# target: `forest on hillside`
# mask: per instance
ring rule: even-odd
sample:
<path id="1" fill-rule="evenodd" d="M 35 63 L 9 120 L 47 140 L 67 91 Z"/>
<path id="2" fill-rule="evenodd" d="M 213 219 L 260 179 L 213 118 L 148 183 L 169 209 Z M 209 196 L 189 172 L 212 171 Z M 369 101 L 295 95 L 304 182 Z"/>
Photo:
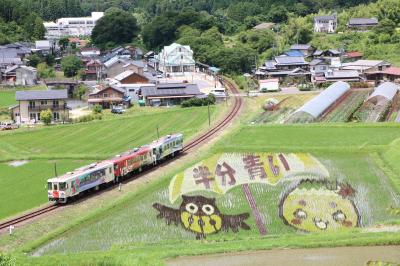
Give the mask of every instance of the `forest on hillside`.
<path id="1" fill-rule="evenodd" d="M 400 29 L 400 0 L 379 0 L 375 1 L 363 0 L 247 0 L 118 0 L 0 0 L 0 45 L 18 41 L 31 41 L 43 38 L 44 34 L 43 21 L 49 21 L 64 17 L 89 15 L 93 11 L 105 11 L 105 15 L 96 26 L 88 45 L 95 45 L 103 49 L 108 49 L 119 45 L 132 44 L 148 50 L 159 51 L 164 45 L 168 45 L 174 41 L 191 46 L 195 53 L 196 60 L 208 64 L 217 66 L 226 72 L 248 72 L 271 57 L 283 52 L 293 43 L 310 43 L 319 49 L 331 49 L 355 50 L 363 52 L 366 58 L 388 60 L 395 64 L 400 65 Z M 313 33 L 313 16 L 336 13 L 338 17 L 338 34 Z M 355 17 L 377 17 L 380 24 L 369 32 L 359 32 L 349 31 L 346 25 L 349 19 Z M 251 29 L 261 22 L 273 22 L 276 26 L 270 30 L 256 31 Z"/>

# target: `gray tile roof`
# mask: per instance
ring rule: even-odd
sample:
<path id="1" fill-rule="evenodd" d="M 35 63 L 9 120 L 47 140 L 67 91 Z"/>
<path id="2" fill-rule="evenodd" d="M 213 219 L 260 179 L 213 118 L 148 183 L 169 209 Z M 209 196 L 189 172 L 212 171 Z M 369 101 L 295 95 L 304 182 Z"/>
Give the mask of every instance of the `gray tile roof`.
<path id="1" fill-rule="evenodd" d="M 305 61 L 304 57 L 298 57 L 282 56 L 278 56 L 274 58 L 278 65 L 296 65 L 301 64 L 305 65 L 309 64 Z"/>
<path id="2" fill-rule="evenodd" d="M 378 23 L 378 19 L 374 18 L 351 18 L 349 21 L 348 25 L 350 26 L 367 25 L 377 25 Z"/>
<path id="3" fill-rule="evenodd" d="M 307 50 L 311 48 L 311 45 L 307 44 L 295 44 L 291 46 L 290 49 L 291 50 Z"/>
<path id="4" fill-rule="evenodd" d="M 154 86 L 150 86 L 142 87 L 141 89 L 141 93 L 144 97 L 167 96 L 185 96 L 198 95 L 202 95 L 197 85 L 195 84 L 170 83 L 165 83 L 163 84 L 159 84 Z"/>
<path id="5" fill-rule="evenodd" d="M 314 17 L 314 20 L 336 20 L 336 16 L 334 15 L 324 15 L 322 16 L 318 16 Z"/>
<path id="6" fill-rule="evenodd" d="M 47 90 L 37 91 L 33 90 L 27 91 L 16 91 L 16 99 L 17 101 L 24 100 L 48 100 L 67 99 L 68 97 L 68 91 L 65 89 L 61 90 Z"/>

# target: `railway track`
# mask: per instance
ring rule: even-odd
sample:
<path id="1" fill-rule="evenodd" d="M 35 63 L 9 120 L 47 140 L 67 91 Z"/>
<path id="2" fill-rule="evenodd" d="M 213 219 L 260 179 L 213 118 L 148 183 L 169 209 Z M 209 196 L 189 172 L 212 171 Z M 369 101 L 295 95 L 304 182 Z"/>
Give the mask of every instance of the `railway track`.
<path id="1" fill-rule="evenodd" d="M 237 96 L 239 93 L 234 85 L 228 81 L 222 79 L 224 84 L 228 87 L 232 94 L 236 95 L 234 98 L 234 103 L 232 108 L 229 112 L 228 115 L 205 133 L 194 139 L 184 146 L 183 153 L 178 158 L 190 153 L 193 149 L 197 147 L 203 143 L 209 140 L 222 129 L 230 123 L 236 116 L 239 112 L 243 104 L 243 99 L 239 96 Z M 62 206 L 53 204 L 12 219 L 2 223 L 0 223 L 0 231 L 16 225 L 52 211 Z M 166 161 L 158 165 L 154 168 L 144 170 L 144 171 L 136 175 L 135 174 L 135 179 L 140 177 L 155 169 L 168 163 L 170 161 Z M 86 199 L 99 194 L 113 188 L 115 186 L 112 186 L 107 189 L 102 190 L 92 194 L 84 198 Z M 74 203 L 78 203 L 83 199 L 79 199 Z M 127 180 L 123 183 L 129 182 L 131 180 Z"/>

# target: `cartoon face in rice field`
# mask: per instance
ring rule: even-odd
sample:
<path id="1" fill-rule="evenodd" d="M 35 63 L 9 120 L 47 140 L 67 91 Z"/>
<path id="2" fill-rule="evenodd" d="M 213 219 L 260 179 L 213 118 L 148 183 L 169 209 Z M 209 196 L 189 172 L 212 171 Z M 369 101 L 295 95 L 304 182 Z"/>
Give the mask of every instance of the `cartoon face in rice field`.
<path id="1" fill-rule="evenodd" d="M 219 232 L 220 230 L 227 231 L 229 228 L 236 233 L 240 227 L 246 230 L 250 230 L 249 226 L 244 222 L 249 216 L 248 212 L 236 215 L 227 215 L 221 214 L 215 203 L 215 198 L 208 198 L 201 196 L 190 196 L 182 195 L 183 200 L 179 209 L 174 209 L 158 203 L 153 204 L 154 208 L 159 211 L 157 218 L 164 218 L 167 224 L 175 223 L 177 225 L 180 223 L 185 229 L 195 233 L 197 239 L 205 238 L 205 235 Z"/>
<path id="2" fill-rule="evenodd" d="M 358 211 L 353 201 L 355 190 L 349 185 L 336 183 L 303 181 L 302 183 L 283 197 L 280 204 L 279 214 L 286 224 L 290 225 L 302 231 L 311 232 L 332 231 L 355 227 L 359 225 L 359 216 Z"/>

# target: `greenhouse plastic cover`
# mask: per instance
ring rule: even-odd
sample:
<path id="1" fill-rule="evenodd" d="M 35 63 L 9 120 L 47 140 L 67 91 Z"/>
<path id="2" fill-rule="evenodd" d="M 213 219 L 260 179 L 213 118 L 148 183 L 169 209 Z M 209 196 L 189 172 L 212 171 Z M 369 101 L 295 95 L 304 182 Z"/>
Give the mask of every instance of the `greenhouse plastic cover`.
<path id="1" fill-rule="evenodd" d="M 369 96 L 367 100 L 369 100 L 374 97 L 377 96 L 381 96 L 387 99 L 388 100 L 392 100 L 393 98 L 396 94 L 400 87 L 395 84 L 390 82 L 385 82 L 378 86 L 370 96 Z"/>
<path id="2" fill-rule="evenodd" d="M 333 84 L 327 88 L 317 96 L 305 104 L 294 113 L 301 112 L 305 112 L 316 118 L 319 116 L 330 106 L 345 93 L 350 89 L 350 86 L 347 82 L 340 81 Z"/>

